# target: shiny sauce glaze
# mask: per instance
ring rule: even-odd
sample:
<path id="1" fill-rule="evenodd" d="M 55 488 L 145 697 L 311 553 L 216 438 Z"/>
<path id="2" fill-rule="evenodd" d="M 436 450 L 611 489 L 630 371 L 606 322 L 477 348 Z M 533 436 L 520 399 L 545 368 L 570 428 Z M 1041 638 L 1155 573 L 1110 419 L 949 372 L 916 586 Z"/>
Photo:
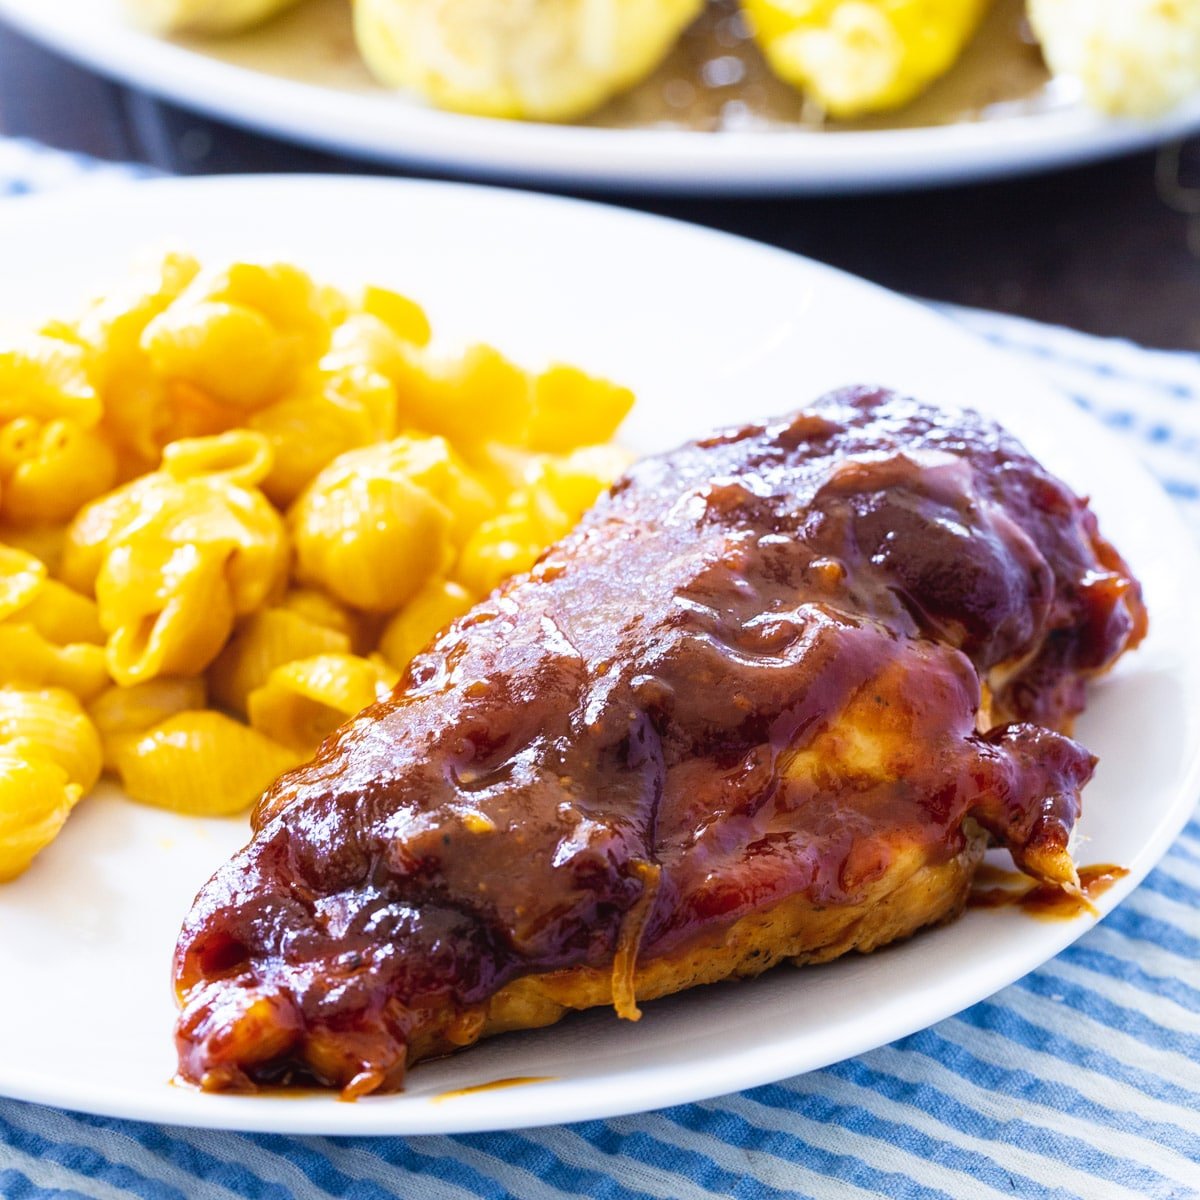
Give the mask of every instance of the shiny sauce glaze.
<path id="1" fill-rule="evenodd" d="M 510 581 L 419 654 L 391 698 L 363 712 L 261 799 L 254 839 L 201 890 L 177 944 L 176 983 L 183 1007 L 176 1035 L 181 1077 L 211 1089 L 314 1080 L 353 1094 L 401 1086 L 407 1062 L 478 1036 L 480 1005 L 520 976 L 671 956 L 797 896 L 815 907 L 858 904 L 899 863 L 950 861 L 981 826 L 1028 872 L 1048 881 L 1070 877 L 1065 848 L 1094 759 L 1060 732 L 1084 705 L 1084 682 L 1140 637 L 1146 625 L 1138 587 L 1085 505 L 995 425 L 968 412 L 944 413 L 882 390 L 849 389 L 777 422 L 732 430 L 640 462 L 528 576 Z M 989 727 L 980 729 L 981 677 L 989 682 Z"/>

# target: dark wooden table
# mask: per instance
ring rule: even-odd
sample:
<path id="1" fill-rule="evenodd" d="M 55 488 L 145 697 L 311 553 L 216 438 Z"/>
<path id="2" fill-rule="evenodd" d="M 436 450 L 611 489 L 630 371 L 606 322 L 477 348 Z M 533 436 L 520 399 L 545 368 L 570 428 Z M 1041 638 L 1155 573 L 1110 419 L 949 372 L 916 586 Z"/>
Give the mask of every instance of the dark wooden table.
<path id="1" fill-rule="evenodd" d="M 1200 144 L 1200 138 L 1182 147 L 1178 172 L 1164 170 L 1166 155 L 1140 154 L 1090 167 L 987 185 L 846 198 L 686 199 L 624 195 L 605 199 L 697 222 L 799 251 L 903 292 L 1009 312 L 1163 347 L 1200 350 Z M 42 49 L 0 24 L 0 131 L 112 159 L 142 161 L 178 174 L 259 171 L 361 172 L 377 170 L 353 160 L 325 155 L 232 128 L 109 82 Z"/>

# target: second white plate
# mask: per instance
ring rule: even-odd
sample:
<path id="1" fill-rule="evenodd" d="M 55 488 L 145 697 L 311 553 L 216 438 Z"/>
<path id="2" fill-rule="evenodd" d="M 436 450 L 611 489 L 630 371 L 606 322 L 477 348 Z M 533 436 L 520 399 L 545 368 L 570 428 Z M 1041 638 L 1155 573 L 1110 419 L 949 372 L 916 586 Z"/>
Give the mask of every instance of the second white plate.
<path id="1" fill-rule="evenodd" d="M 833 132 L 767 130 L 709 133 L 650 128 L 599 128 L 492 120 L 435 111 L 369 84 L 343 28 L 331 39 L 321 8 L 345 0 L 307 0 L 306 7 L 261 30 L 224 42 L 176 44 L 133 27 L 122 13 L 120 0 L 0 0 L 0 16 L 69 56 L 136 86 L 231 122 L 315 146 L 395 165 L 575 187 L 693 192 L 840 192 L 966 181 L 1061 166 L 1131 151 L 1200 128 L 1200 94 L 1171 114 L 1155 121 L 1117 121 L 1076 103 L 1056 104 L 1026 114 L 1015 104 L 1014 115 L 917 127 Z"/>

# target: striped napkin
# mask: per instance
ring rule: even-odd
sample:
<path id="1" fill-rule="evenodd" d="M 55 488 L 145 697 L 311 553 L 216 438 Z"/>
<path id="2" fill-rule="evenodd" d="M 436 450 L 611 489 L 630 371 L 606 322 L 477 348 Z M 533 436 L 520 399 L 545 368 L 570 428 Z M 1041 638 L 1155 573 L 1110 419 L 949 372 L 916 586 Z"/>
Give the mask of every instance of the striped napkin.
<path id="1" fill-rule="evenodd" d="M 511 1133 L 451 1137 L 326 1139 L 195 1131 L 83 1116 L 0 1098 L 0 1197 L 9 1200 L 58 1196 L 291 1200 L 414 1198 L 418 1200 L 574 1200 L 579 1197 L 717 1200 L 724 1197 L 901 1198 L 1073 1200 L 1200 1199 L 1200 821 L 1194 820 L 1160 866 L 1119 909 L 1055 960 L 981 1004 L 914 1036 L 828 1069 L 720 1099 L 637 1116 Z M 1128 442 L 1173 496 L 1200 537 L 1200 355 L 1158 352 L 993 314 L 942 307 L 947 315 L 1029 364 Z M 0 138 L 0 196 L 75 184 L 83 177 L 130 172 Z"/>

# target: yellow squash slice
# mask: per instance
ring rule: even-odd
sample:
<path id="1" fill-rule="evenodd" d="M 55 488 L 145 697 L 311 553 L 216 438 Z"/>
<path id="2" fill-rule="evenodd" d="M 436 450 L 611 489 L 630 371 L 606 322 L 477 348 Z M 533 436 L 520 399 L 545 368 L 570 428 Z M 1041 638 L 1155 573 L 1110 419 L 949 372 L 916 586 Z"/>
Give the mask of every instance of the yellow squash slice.
<path id="1" fill-rule="evenodd" d="M 783 79 L 807 93 L 833 118 L 851 118 L 902 107 L 952 66 L 975 31 L 991 0 L 742 0 L 758 40 L 773 70 Z"/>

